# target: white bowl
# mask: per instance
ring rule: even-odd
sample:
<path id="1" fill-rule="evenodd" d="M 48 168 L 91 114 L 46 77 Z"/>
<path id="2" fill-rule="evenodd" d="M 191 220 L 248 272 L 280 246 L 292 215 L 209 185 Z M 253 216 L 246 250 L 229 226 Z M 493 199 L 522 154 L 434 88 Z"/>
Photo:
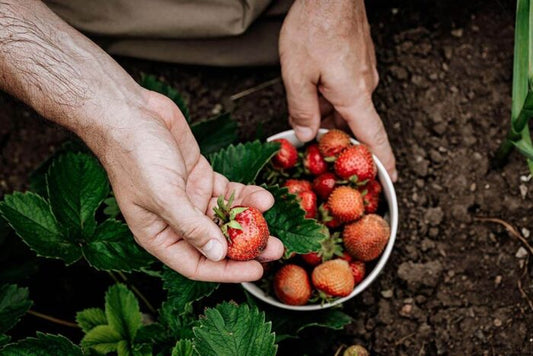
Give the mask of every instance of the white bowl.
<path id="1" fill-rule="evenodd" d="M 384 167 L 375 154 L 373 157 L 378 169 L 378 177 L 383 189 L 386 201 L 388 205 L 388 212 L 384 218 L 389 222 L 391 234 L 387 244 L 383 252 L 377 261 L 376 265 L 354 289 L 351 294 L 345 297 L 341 298 L 329 303 L 317 304 L 312 304 L 301 306 L 293 306 L 282 303 L 273 296 L 269 296 L 254 283 L 242 283 L 243 287 L 250 293 L 259 299 L 274 306 L 285 309 L 299 311 L 310 311 L 326 309 L 342 303 L 354 297 L 359 294 L 369 286 L 377 277 L 384 267 L 388 260 L 392 251 L 396 237 L 398 222 L 398 209 L 396 193 L 392 182 Z M 305 144 L 296 138 L 294 130 L 288 130 L 269 137 L 266 141 L 271 141 L 277 139 L 286 139 L 298 148 Z M 328 131 L 327 129 L 320 129 L 317 137 L 318 139 Z M 351 139 L 354 144 L 358 143 L 355 139 Z"/>

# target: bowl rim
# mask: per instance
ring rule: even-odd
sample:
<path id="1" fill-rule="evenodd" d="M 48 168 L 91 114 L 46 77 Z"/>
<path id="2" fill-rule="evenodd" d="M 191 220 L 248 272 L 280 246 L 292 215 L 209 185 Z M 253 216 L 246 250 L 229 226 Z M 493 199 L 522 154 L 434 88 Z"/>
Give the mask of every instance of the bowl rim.
<path id="1" fill-rule="evenodd" d="M 378 175 L 389 208 L 389 221 L 391 233 L 387 244 L 371 273 L 366 276 L 354 289 L 348 296 L 329 302 L 318 304 L 312 304 L 300 306 L 287 305 L 277 300 L 272 296 L 267 296 L 257 285 L 252 282 L 241 283 L 245 290 L 262 301 L 271 305 L 284 309 L 296 311 L 306 311 L 323 310 L 343 303 L 359 294 L 375 281 L 385 266 L 392 252 L 396 238 L 398 226 L 398 206 L 396 193 L 391 179 L 380 160 L 373 154 L 373 158 L 378 168 Z M 286 130 L 273 135 L 267 138 L 267 142 L 282 138 L 288 139 L 299 147 L 305 144 L 298 140 L 293 130 Z M 317 139 L 330 130 L 321 128 L 318 132 Z M 359 142 L 351 137 L 352 143 L 359 144 Z"/>

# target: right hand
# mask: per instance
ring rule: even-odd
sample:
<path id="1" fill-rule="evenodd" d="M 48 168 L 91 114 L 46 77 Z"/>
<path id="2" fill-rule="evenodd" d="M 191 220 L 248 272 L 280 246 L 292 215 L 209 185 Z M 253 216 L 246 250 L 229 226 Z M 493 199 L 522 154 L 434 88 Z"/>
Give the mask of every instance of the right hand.
<path id="1" fill-rule="evenodd" d="M 99 147 L 92 147 L 108 172 L 115 196 L 123 214 L 138 243 L 149 252 L 171 268 L 191 279 L 207 281 L 230 282 L 252 281 L 261 278 L 263 270 L 259 261 L 240 262 L 224 259 L 227 249 L 227 242 L 220 229 L 212 220 L 212 210 L 218 196 L 223 195 L 228 199 L 235 192 L 235 204 L 254 206 L 262 211 L 268 210 L 274 203 L 272 195 L 267 191 L 257 186 L 246 186 L 239 183 L 229 182 L 227 178 L 213 171 L 206 158 L 201 155 L 197 144 L 185 119 L 175 104 L 167 98 L 157 93 L 143 90 L 144 106 L 121 114 L 126 120 L 107 129 L 108 133 Z M 267 248 L 258 259 L 263 262 L 280 258 L 283 252 L 283 244 L 276 238 L 270 237 Z"/>

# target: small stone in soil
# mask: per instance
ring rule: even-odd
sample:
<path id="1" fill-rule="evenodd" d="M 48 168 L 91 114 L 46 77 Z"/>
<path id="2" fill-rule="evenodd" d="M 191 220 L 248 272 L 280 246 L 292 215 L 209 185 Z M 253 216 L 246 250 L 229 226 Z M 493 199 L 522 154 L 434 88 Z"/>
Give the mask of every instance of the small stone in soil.
<path id="1" fill-rule="evenodd" d="M 393 294 L 393 290 L 391 289 L 386 289 L 388 290 L 383 290 L 381 293 L 382 297 L 388 299 L 392 298 Z"/>

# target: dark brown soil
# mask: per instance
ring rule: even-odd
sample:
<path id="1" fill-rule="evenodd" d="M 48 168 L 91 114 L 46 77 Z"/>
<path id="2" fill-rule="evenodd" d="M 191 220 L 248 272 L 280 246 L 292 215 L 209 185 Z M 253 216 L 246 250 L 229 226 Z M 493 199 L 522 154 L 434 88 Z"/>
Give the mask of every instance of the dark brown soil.
<path id="1" fill-rule="evenodd" d="M 476 221 L 475 216 L 500 218 L 513 225 L 532 243 L 530 232 L 533 228 L 533 186 L 524 159 L 515 152 L 502 170 L 491 169 L 491 160 L 508 127 L 511 99 L 514 4 L 510 1 L 471 2 L 444 2 L 410 1 L 409 5 L 378 1 L 369 10 L 382 81 L 375 95 L 375 103 L 384 121 L 397 156 L 400 177 L 396 187 L 399 199 L 401 219 L 396 247 L 385 271 L 374 285 L 344 308 L 356 319 L 344 332 L 336 332 L 330 342 L 334 346 L 359 342 L 378 355 L 533 355 L 533 272 L 520 242 L 498 224 Z M 213 69 L 177 66 L 119 58 L 120 63 L 137 78 L 140 72 L 152 73 L 165 78 L 189 98 L 191 114 L 196 118 L 207 117 L 221 108 L 233 109 L 243 138 L 255 137 L 258 126 L 267 135 L 288 128 L 283 86 L 278 84 L 233 102 L 228 96 L 279 76 L 279 68 Z M 39 119 L 32 111 L 5 95 L 0 95 L 0 194 L 27 187 L 29 173 L 68 136 L 66 132 Z"/>

